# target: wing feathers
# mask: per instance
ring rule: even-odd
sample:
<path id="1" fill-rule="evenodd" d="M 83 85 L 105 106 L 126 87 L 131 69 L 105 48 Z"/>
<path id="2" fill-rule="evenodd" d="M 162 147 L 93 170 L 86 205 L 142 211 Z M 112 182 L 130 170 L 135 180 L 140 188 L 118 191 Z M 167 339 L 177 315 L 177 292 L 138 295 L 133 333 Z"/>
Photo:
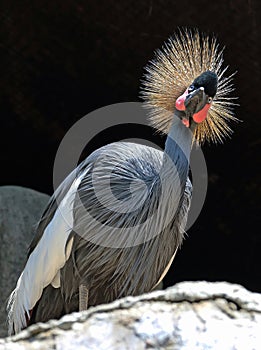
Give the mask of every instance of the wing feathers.
<path id="1" fill-rule="evenodd" d="M 15 289 L 10 296 L 7 307 L 8 312 L 9 334 L 16 333 L 27 326 L 27 317 L 30 318 L 30 312 L 40 298 L 45 287 L 51 283 L 57 288 L 60 286 L 59 275 L 59 270 L 63 267 L 71 252 L 73 241 L 73 237 L 67 242 L 73 226 L 73 213 L 72 209 L 77 188 L 83 175 L 82 173 L 72 184 L 68 192 L 62 200 L 49 223 L 46 227 L 41 237 L 29 256 L 24 269 L 18 281 Z"/>

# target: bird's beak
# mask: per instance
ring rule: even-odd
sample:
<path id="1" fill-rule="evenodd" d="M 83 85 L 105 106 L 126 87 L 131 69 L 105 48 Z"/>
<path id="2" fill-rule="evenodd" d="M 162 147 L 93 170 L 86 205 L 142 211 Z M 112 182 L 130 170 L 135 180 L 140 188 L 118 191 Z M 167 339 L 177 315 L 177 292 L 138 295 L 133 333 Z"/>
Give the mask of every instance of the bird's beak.
<path id="1" fill-rule="evenodd" d="M 205 105 L 207 101 L 207 96 L 204 91 L 204 88 L 202 87 L 198 88 L 200 89 L 195 90 L 187 95 L 184 102 L 186 114 L 189 116 L 190 114 L 191 116 L 193 115 L 200 111 Z"/>
<path id="2" fill-rule="evenodd" d="M 185 101 L 184 100 L 186 118 L 190 121 L 193 119 L 196 123 L 202 122 L 207 116 L 207 113 L 210 106 L 210 104 L 207 104 L 208 100 L 208 96 L 205 92 L 203 87 L 201 87 L 187 95 Z"/>
<path id="3" fill-rule="evenodd" d="M 199 123 L 206 119 L 209 109 L 211 105 L 208 101 L 208 96 L 205 92 L 203 86 L 195 90 L 190 93 L 189 94 L 187 89 L 184 94 L 179 97 L 176 102 L 176 109 L 184 111 L 184 115 L 182 119 L 183 123 L 188 127 L 190 127 L 191 122 Z"/>

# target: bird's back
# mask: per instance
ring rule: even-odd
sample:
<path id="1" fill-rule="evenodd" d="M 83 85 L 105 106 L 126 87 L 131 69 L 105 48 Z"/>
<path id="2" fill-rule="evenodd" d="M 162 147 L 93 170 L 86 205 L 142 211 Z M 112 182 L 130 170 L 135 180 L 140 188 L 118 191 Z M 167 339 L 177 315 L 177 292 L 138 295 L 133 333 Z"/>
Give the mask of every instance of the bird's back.
<path id="1" fill-rule="evenodd" d="M 87 284 L 89 288 L 89 306 L 111 301 L 122 296 L 140 294 L 151 290 L 157 283 L 182 240 L 191 194 L 191 185 L 188 179 L 184 195 L 175 199 L 171 194 L 172 180 L 168 181 L 167 195 L 163 193 L 161 173 L 163 158 L 163 152 L 147 146 L 125 142 L 118 142 L 103 147 L 94 152 L 81 163 L 78 167 L 61 185 L 51 199 L 37 228 L 35 238 L 31 244 L 29 259 L 30 275 L 35 266 L 30 261 L 31 255 L 35 255 L 41 241 L 43 245 L 49 231 L 49 240 L 44 244 L 48 246 L 52 246 L 52 238 L 58 235 L 63 242 L 54 259 L 49 258 L 44 271 L 53 271 L 53 280 L 47 280 L 43 274 L 43 291 L 39 300 L 35 297 L 34 286 L 31 286 L 32 302 L 25 307 L 23 300 L 30 300 L 30 296 L 19 295 L 19 289 L 14 291 L 9 307 L 11 318 L 15 318 L 16 305 L 28 311 L 33 307 L 30 322 L 45 321 L 53 317 L 59 317 L 66 313 L 78 310 L 78 288 L 81 283 Z M 51 264 L 60 254 L 64 262 L 57 267 Z M 172 211 L 174 200 L 178 201 L 177 210 Z M 24 285 L 35 283 L 30 280 L 24 281 Z"/>
<path id="2" fill-rule="evenodd" d="M 68 283 L 64 286 L 64 294 L 70 299 L 77 290 L 75 286 L 79 285 L 79 277 L 91 284 L 90 291 L 90 304 L 112 301 L 120 296 L 139 294 L 151 290 L 157 283 L 165 268 L 182 240 L 191 194 L 191 185 L 188 179 L 185 194 L 180 198 L 176 198 L 179 203 L 177 212 L 171 210 L 174 200 L 171 194 L 172 179 L 168 179 L 169 187 L 168 197 L 162 194 L 162 176 L 161 171 L 163 159 L 163 152 L 148 146 L 125 142 L 120 142 L 108 145 L 98 150 L 88 157 L 84 166 L 85 173 L 77 190 L 77 195 L 74 204 L 74 225 L 75 239 L 70 260 L 63 268 L 64 280 L 69 281 L 66 276 L 77 280 L 72 289 Z"/>

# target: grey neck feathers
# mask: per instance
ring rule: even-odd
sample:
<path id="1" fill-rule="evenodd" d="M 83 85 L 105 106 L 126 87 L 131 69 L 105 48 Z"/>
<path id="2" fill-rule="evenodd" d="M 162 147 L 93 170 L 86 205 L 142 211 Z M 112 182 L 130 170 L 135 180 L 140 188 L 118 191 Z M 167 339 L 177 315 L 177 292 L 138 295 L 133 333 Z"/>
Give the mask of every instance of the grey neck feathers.
<path id="1" fill-rule="evenodd" d="M 161 172 L 161 176 L 168 181 L 168 177 L 172 176 L 171 177 L 172 181 L 178 177 L 179 181 L 182 186 L 185 186 L 188 174 L 189 166 L 189 161 L 192 143 L 192 139 L 193 135 L 190 129 L 185 126 L 178 117 L 174 115 L 172 125 L 169 133 L 166 140 L 162 167 Z"/>

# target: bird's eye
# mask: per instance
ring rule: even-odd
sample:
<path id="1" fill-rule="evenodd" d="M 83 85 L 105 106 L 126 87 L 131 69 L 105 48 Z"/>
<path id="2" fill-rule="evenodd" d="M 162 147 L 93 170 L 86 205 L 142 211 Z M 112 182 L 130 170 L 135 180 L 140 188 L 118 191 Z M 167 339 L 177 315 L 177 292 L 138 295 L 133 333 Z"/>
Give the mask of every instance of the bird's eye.
<path id="1" fill-rule="evenodd" d="M 191 85 L 190 85 L 188 89 L 188 93 L 192 92 L 194 89 L 195 88 L 193 84 Z"/>
<path id="2" fill-rule="evenodd" d="M 211 97 L 208 98 L 208 103 L 211 103 L 213 100 L 213 98 Z"/>

